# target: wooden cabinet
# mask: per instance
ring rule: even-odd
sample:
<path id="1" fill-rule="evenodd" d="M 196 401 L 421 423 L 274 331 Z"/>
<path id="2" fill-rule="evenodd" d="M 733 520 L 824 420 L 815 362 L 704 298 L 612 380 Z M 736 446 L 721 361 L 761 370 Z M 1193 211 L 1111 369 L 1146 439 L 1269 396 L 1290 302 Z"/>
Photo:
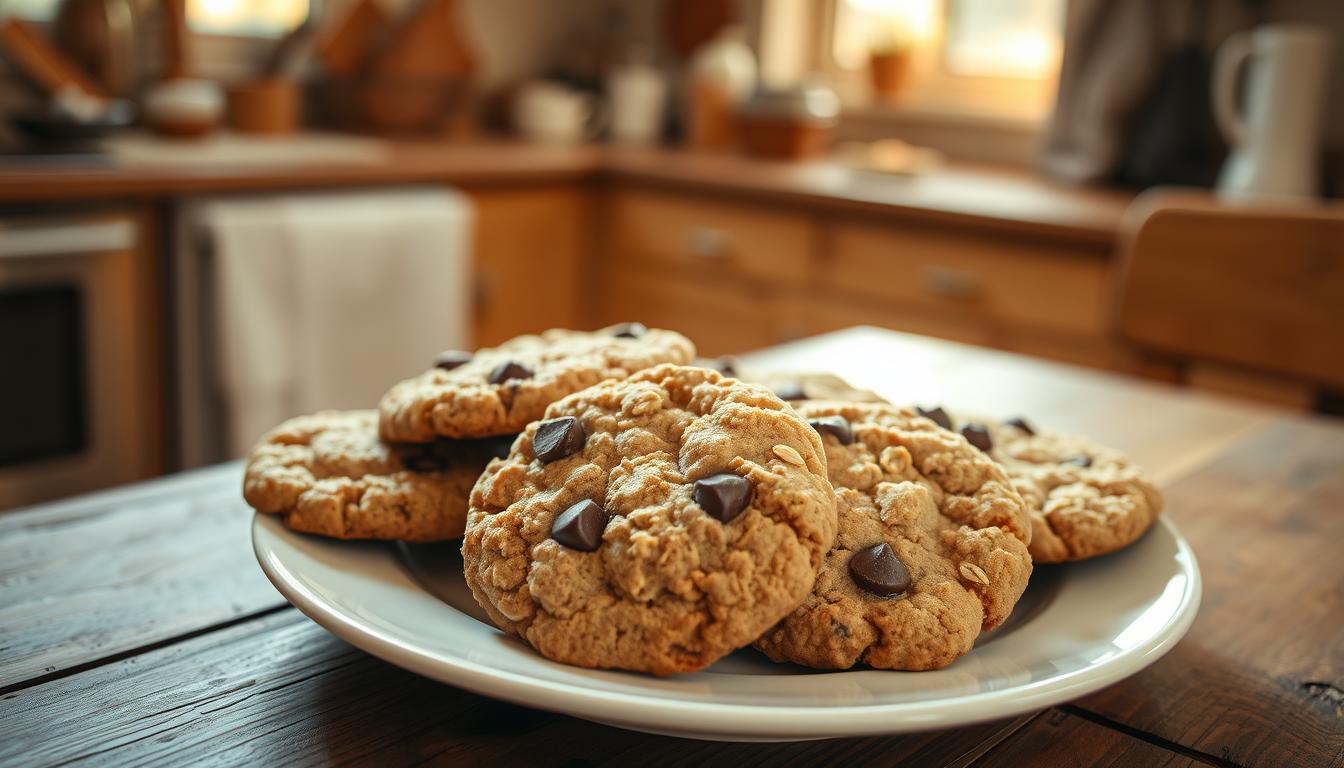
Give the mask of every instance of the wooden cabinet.
<path id="1" fill-rule="evenodd" d="M 887 225 L 840 220 L 829 229 L 819 271 L 820 283 L 840 293 L 851 293 L 887 301 L 908 309 L 925 309 L 994 325 L 1005 324 L 1083 334 L 1100 334 L 1105 331 L 1109 266 L 1105 254 L 998 235 L 971 234 L 921 224 Z"/>
<path id="2" fill-rule="evenodd" d="M 601 322 L 632 320 L 678 329 L 690 336 L 706 356 L 737 352 L 861 323 L 1099 367 L 1147 373 L 1145 363 L 1107 334 L 1111 272 L 1107 249 L 1092 243 L 1073 243 L 1020 233 L 980 230 L 918 220 L 821 213 L 806 206 L 764 206 L 728 197 L 619 186 L 611 191 L 597 222 L 603 235 L 601 289 L 594 302 Z"/>
<path id="3" fill-rule="evenodd" d="M 610 226 L 608 256 L 617 262 L 635 261 L 673 269 L 685 274 L 700 273 L 718 280 L 747 280 L 765 283 L 800 283 L 808 277 L 818 229 L 813 217 L 797 209 L 783 209 L 639 189 L 620 190 L 611 197 L 606 224 Z"/>
<path id="4" fill-rule="evenodd" d="M 571 328 L 589 324 L 581 307 L 587 292 L 584 282 L 590 273 L 588 262 L 590 247 L 590 202 L 587 190 L 580 186 L 480 188 L 470 193 L 476 205 L 475 261 L 476 273 L 475 333 L 477 346 L 493 345 L 520 334 L 537 332 L 554 327 Z"/>

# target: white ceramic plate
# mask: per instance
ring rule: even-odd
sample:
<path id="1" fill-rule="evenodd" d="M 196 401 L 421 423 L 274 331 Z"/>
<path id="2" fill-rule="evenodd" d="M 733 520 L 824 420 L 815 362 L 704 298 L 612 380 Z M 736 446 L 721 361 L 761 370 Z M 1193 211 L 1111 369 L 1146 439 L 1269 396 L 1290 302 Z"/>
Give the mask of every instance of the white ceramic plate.
<path id="1" fill-rule="evenodd" d="M 423 546 L 339 542 L 290 532 L 271 517 L 258 514 L 253 527 L 254 548 L 263 570 L 289 601 L 329 631 L 369 653 L 417 673 L 492 697 L 640 731 L 719 740 L 796 740 L 890 733 L 957 726 L 1030 712 L 1095 691 L 1148 666 L 1172 648 L 1192 624 L 1200 599 L 1200 576 L 1190 547 L 1165 518 L 1139 542 L 1118 553 L 1078 564 L 1038 567 L 1024 596 L 1005 625 L 981 637 L 973 651 L 943 670 L 915 673 L 870 670 L 823 672 L 774 663 L 749 649 L 739 651 L 699 673 L 666 678 L 624 672 L 587 670 L 551 662 L 489 624 L 463 581 L 457 544 Z"/>

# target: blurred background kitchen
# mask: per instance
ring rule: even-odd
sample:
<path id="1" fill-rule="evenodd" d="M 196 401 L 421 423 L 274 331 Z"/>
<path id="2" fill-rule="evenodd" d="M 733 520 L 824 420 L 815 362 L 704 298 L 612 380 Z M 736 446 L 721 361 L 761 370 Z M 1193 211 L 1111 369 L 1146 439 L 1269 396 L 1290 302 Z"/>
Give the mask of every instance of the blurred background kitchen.
<path id="1" fill-rule="evenodd" d="M 102 0 L 0 0 L 0 510 L 240 456 L 264 429 L 291 415 L 326 407 L 371 407 L 389 383 L 424 369 L 438 350 L 492 344 L 523 332 L 633 320 L 683 330 L 711 357 L 865 323 L 1308 410 L 1344 414 L 1344 202 L 1344 9 L 1338 0 Z"/>

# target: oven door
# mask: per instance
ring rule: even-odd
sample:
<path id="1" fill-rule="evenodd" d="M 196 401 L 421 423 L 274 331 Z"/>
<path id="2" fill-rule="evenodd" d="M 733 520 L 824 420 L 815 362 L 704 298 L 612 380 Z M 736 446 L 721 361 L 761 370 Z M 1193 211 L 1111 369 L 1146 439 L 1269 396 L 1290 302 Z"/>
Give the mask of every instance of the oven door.
<path id="1" fill-rule="evenodd" d="M 143 395 L 156 372 L 145 369 L 147 337 L 142 322 L 140 271 L 136 262 L 137 227 L 131 217 L 105 215 L 96 217 L 0 221 L 0 510 L 139 479 L 152 473 L 158 447 Z"/>

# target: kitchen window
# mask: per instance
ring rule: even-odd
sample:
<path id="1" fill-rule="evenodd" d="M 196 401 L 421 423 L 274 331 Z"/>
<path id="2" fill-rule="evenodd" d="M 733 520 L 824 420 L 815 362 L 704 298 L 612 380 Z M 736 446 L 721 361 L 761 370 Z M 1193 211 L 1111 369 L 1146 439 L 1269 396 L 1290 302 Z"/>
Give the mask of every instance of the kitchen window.
<path id="1" fill-rule="evenodd" d="M 318 0 L 186 0 L 188 23 L 193 31 L 201 34 L 246 37 L 279 37 L 306 21 Z M 62 0 L 0 0 L 0 16 L 12 14 L 28 19 L 43 22 L 53 20 Z M 152 13 L 156 11 L 151 2 L 131 2 L 142 13 Z"/>
<path id="2" fill-rule="evenodd" d="M 942 114 L 1040 123 L 1049 112 L 1062 53 L 1065 0 L 833 0 L 823 6 L 827 12 L 814 28 L 821 30 L 818 68 L 830 74 L 847 107 L 861 112 Z M 898 97 L 887 101 L 875 98 L 870 84 L 869 61 L 873 53 L 898 54 L 908 59 L 906 81 Z"/>

